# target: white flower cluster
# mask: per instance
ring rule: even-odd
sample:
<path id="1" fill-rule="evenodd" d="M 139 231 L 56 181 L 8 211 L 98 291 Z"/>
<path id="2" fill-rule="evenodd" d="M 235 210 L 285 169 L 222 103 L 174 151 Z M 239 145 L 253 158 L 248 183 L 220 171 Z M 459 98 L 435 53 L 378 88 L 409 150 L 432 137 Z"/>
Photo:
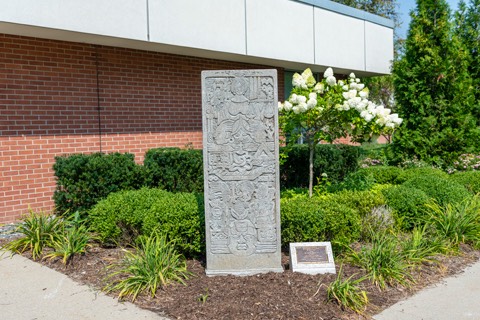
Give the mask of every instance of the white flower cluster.
<path id="1" fill-rule="evenodd" d="M 345 100 L 343 105 L 337 105 L 336 109 L 347 111 L 351 109 L 357 110 L 362 118 L 367 122 L 369 122 L 376 118 L 375 122 L 379 125 L 391 128 L 397 127 L 402 123 L 402 119 L 398 117 L 398 114 L 391 114 L 391 110 L 381 105 L 377 105 L 371 101 L 368 100 L 368 95 L 369 91 L 364 84 L 360 83 L 360 79 L 356 78 L 354 73 L 349 74 L 349 84 L 343 84 L 342 88 L 345 92 L 342 94 Z"/>
<path id="2" fill-rule="evenodd" d="M 315 87 L 313 92 L 309 93 L 307 97 L 303 95 L 291 94 L 290 99 L 283 104 L 279 102 L 279 111 L 284 111 L 282 110 L 288 111 L 292 110 L 295 114 L 303 113 L 317 106 L 317 92 L 323 93 L 323 89 L 318 87 L 319 83 L 316 83 L 315 79 L 311 70 L 308 68 L 301 74 L 295 73 L 293 77 L 292 84 L 295 88 L 307 89 Z"/>
<path id="3" fill-rule="evenodd" d="M 308 67 L 301 75 L 297 73 L 296 72 L 293 76 L 292 85 L 297 88 L 307 89 L 312 87 L 314 86 L 316 82 L 312 72 Z"/>
<path id="4" fill-rule="evenodd" d="M 337 82 L 336 79 L 333 74 L 333 69 L 329 67 L 329 69 L 328 67 L 324 73 L 324 78 L 326 79 L 326 83 L 330 86 L 334 86 Z"/>
<path id="5" fill-rule="evenodd" d="M 325 81 L 316 82 L 311 70 L 308 68 L 301 74 L 295 73 L 293 77 L 292 84 L 294 88 L 311 91 L 307 96 L 299 94 L 292 94 L 289 99 L 283 104 L 279 102 L 279 111 L 292 111 L 296 114 L 304 113 L 311 109 L 315 108 L 321 112 L 324 110 L 324 106 L 317 106 L 318 101 L 317 96 L 323 94 L 328 91 L 331 87 L 338 86 L 343 89 L 343 96 L 344 100 L 343 104 L 336 104 L 335 109 L 339 111 L 348 111 L 354 108 L 366 122 L 370 122 L 374 120 L 376 124 L 382 127 L 393 128 L 397 127 L 402 123 L 402 119 L 398 117 L 398 114 L 391 114 L 391 110 L 381 105 L 377 105 L 368 100 L 369 91 L 361 81 L 352 72 L 349 76 L 348 81 L 341 80 L 337 82 L 333 72 L 332 68 L 327 68 L 323 75 Z"/>

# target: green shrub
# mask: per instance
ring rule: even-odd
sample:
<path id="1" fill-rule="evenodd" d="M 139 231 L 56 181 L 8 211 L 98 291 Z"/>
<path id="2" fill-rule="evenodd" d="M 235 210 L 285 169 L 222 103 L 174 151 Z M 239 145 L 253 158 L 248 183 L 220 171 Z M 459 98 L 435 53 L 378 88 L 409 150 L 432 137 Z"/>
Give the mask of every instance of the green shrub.
<path id="1" fill-rule="evenodd" d="M 143 188 L 139 190 L 125 191 L 111 194 L 89 211 L 89 216 L 92 222 L 92 229 L 97 233 L 101 242 L 106 245 L 117 244 L 131 244 L 139 235 L 150 234 L 154 229 L 166 234 L 170 240 L 175 241 L 176 246 L 184 255 L 195 255 L 203 251 L 204 245 L 204 229 L 203 196 L 187 193 L 171 193 L 165 190 Z"/>
<path id="2" fill-rule="evenodd" d="M 393 166 L 370 166 L 372 167 L 362 168 L 357 171 L 364 172 L 372 176 L 375 182 L 379 184 L 395 184 L 398 177 L 403 173 L 403 169 Z"/>
<path id="3" fill-rule="evenodd" d="M 330 182 L 335 183 L 343 180 L 348 173 L 353 172 L 358 168 L 358 161 L 361 151 L 360 147 L 345 145 L 330 145 L 322 144 L 316 146 L 314 162 L 314 182 L 318 181 L 322 173 L 326 173 Z M 308 187 L 309 167 L 309 154 L 308 145 L 294 145 L 287 148 L 281 148 L 282 153 L 286 154 L 286 158 L 280 166 L 281 180 L 281 184 L 282 188 L 304 188 Z"/>
<path id="4" fill-rule="evenodd" d="M 464 172 L 457 172 L 452 175 L 449 176 L 450 180 L 460 184 L 464 186 L 467 190 L 474 194 L 480 193 L 480 171 L 466 171 Z"/>
<path id="5" fill-rule="evenodd" d="M 351 208 L 353 208 L 357 211 L 361 218 L 361 222 L 360 235 L 363 240 L 366 234 L 365 229 L 367 226 L 372 228 L 372 222 L 376 225 L 380 225 L 376 220 L 387 220 L 391 216 L 379 217 L 380 208 L 383 208 L 385 204 L 385 200 L 382 193 L 378 191 L 358 191 L 344 190 L 339 192 L 325 195 L 324 198 L 329 200 L 329 202 L 333 202 Z"/>
<path id="6" fill-rule="evenodd" d="M 347 175 L 347 177 L 342 181 L 338 183 L 330 185 L 327 189 L 331 192 L 336 192 L 344 190 L 359 191 L 363 191 L 371 189 L 375 183 L 374 177 L 367 172 L 358 170 Z"/>
<path id="7" fill-rule="evenodd" d="M 202 150 L 171 148 L 156 148 L 146 152 L 144 163 L 146 174 L 146 186 L 156 188 L 158 187 L 173 192 L 203 192 L 203 161 Z"/>
<path id="8" fill-rule="evenodd" d="M 419 189 L 423 191 L 430 197 L 437 202 L 442 206 L 451 203 L 451 204 L 458 203 L 471 196 L 467 189 L 461 185 L 450 180 L 434 175 L 427 175 L 423 176 L 418 176 L 407 181 L 403 185 L 405 186 Z"/>
<path id="9" fill-rule="evenodd" d="M 381 166 L 386 165 L 390 161 L 389 156 L 389 144 L 380 143 L 376 142 L 364 142 L 361 146 L 361 155 L 360 159 L 361 167 L 363 168 L 366 166 L 376 166 L 380 165 Z"/>
<path id="10" fill-rule="evenodd" d="M 361 224 L 361 219 L 358 210 L 354 209 L 330 199 L 317 197 L 309 198 L 306 196 L 299 196 L 281 200 L 281 224 L 282 240 L 283 246 L 287 246 L 291 242 L 318 241 L 333 241 L 341 243 L 350 243 L 359 239 Z"/>
<path id="11" fill-rule="evenodd" d="M 395 181 L 396 184 L 401 184 L 411 179 L 418 177 L 429 176 L 431 175 L 446 179 L 448 178 L 448 174 L 440 169 L 435 168 L 431 167 L 414 167 L 403 170 L 403 172 L 399 174 Z"/>
<path id="12" fill-rule="evenodd" d="M 335 202 L 346 206 L 351 208 L 355 208 L 362 217 L 368 214 L 375 208 L 381 206 L 385 204 L 385 200 L 383 195 L 381 192 L 369 191 L 358 191 L 344 190 L 339 192 L 331 194 L 325 195 L 331 202 Z"/>
<path id="13" fill-rule="evenodd" d="M 108 154 L 96 153 L 91 155 L 78 154 L 67 156 L 55 157 L 55 163 L 53 167 L 57 181 L 56 189 L 54 193 L 54 198 L 56 209 L 58 213 L 72 212 L 79 211 L 83 214 L 100 200 L 106 197 L 109 193 L 130 189 L 138 189 L 143 183 L 143 179 L 142 168 L 134 163 L 134 155 L 116 153 Z"/>
<path id="14" fill-rule="evenodd" d="M 317 198 L 308 198 L 308 196 L 300 195 L 292 198 L 281 199 L 281 226 L 282 242 L 286 248 L 290 242 L 318 241 L 323 235 L 326 228 L 326 224 L 324 220 L 321 216 L 319 205 L 320 200 Z"/>
<path id="15" fill-rule="evenodd" d="M 161 232 L 166 234 L 170 240 L 174 241 L 179 251 L 188 256 L 196 255 L 204 252 L 205 242 L 204 211 L 204 201 L 203 194 L 183 193 L 170 193 L 165 195 L 161 198 L 154 202 L 149 213 L 145 218 L 142 228 L 142 234 L 148 234 L 157 229 Z"/>
<path id="16" fill-rule="evenodd" d="M 421 190 L 411 187 L 401 185 L 399 186 L 395 186 L 388 188 L 382 190 L 387 205 L 394 210 L 394 216 L 399 227 L 405 230 L 411 230 L 415 226 L 421 224 L 424 218 L 424 206 L 428 203 L 429 199 L 426 193 Z"/>

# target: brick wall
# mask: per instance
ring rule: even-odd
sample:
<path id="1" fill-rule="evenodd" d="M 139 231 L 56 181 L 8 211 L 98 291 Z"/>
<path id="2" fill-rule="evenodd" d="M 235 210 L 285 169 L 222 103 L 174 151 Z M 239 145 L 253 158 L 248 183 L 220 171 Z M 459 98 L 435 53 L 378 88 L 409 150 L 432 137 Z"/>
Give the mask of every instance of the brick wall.
<path id="1" fill-rule="evenodd" d="M 129 152 L 135 154 L 136 161 L 141 163 L 145 152 L 151 148 L 165 146 L 183 146 L 190 144 L 201 149 L 201 70 L 265 68 L 269 67 L 142 51 L 15 36 L 0 34 L 0 224 L 15 221 L 30 208 L 37 210 L 51 210 L 53 206 L 52 197 L 55 185 L 52 167 L 55 156 L 74 153 L 111 152 Z M 283 70 L 279 70 L 279 97 L 283 97 Z"/>

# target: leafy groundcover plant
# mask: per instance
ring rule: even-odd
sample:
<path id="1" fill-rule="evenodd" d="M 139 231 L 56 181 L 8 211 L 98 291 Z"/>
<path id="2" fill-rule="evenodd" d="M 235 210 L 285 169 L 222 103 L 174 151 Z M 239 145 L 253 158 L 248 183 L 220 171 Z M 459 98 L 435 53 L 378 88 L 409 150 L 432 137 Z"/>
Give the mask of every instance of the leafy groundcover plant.
<path id="1" fill-rule="evenodd" d="M 153 231 L 150 236 L 140 236 L 137 241 L 138 242 L 133 251 L 125 250 L 125 255 L 123 261 L 117 265 L 111 267 L 117 270 L 113 272 L 107 277 L 108 285 L 103 289 L 108 292 L 115 291 L 119 292 L 118 298 L 131 297 L 133 302 L 142 291 L 149 291 L 152 297 L 154 297 L 158 289 L 172 282 L 178 282 L 185 284 L 183 280 L 188 278 L 190 274 L 187 270 L 186 263 L 182 255 L 178 254 L 175 249 L 174 243 L 167 241 L 166 235 L 161 234 L 157 231 Z"/>

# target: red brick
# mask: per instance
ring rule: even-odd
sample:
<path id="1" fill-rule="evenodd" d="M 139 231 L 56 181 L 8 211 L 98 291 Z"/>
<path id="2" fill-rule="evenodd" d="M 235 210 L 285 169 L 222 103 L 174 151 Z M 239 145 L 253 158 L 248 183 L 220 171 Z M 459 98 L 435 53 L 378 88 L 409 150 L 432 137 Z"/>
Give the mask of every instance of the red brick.
<path id="1" fill-rule="evenodd" d="M 0 112 L 2 116 L 0 123 L 0 164 L 2 168 L 0 190 L 0 224 L 18 219 L 30 207 L 35 210 L 51 210 L 53 206 L 52 198 L 55 187 L 55 180 L 52 168 L 55 156 L 80 152 L 84 153 L 103 152 L 132 152 L 138 164 L 143 161 L 145 152 L 151 148 L 169 146 L 183 147 L 190 143 L 196 148 L 202 148 L 201 117 L 201 70 L 268 68 L 263 66 L 127 49 L 0 34 Z M 279 97 L 283 97 L 283 70 L 279 69 Z M 97 102 L 97 51 L 98 61 L 100 98 Z M 100 101 L 100 113 L 97 107 Z"/>

